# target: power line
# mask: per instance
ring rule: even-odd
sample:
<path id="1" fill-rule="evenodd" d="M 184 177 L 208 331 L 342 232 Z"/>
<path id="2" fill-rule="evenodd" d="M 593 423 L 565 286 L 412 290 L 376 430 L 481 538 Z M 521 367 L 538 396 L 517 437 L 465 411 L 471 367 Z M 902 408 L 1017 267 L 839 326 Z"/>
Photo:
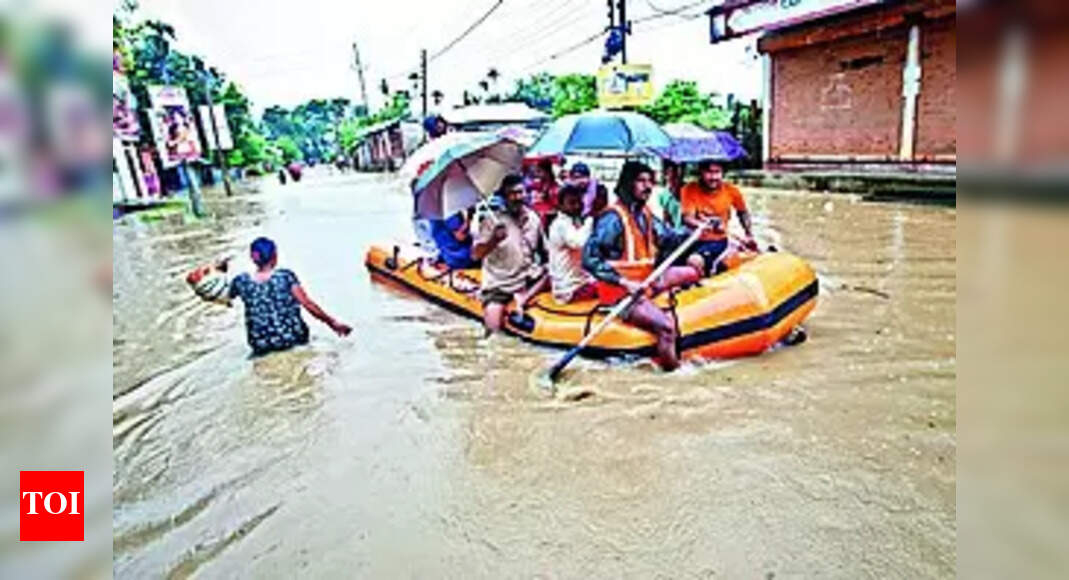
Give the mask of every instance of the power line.
<path id="1" fill-rule="evenodd" d="M 489 8 L 483 15 L 474 22 L 463 32 L 456 38 L 443 48 L 428 57 L 428 62 L 433 61 L 447 52 L 455 46 L 472 32 L 476 28 L 480 25 L 488 18 L 503 4 L 504 0 L 497 0 L 494 5 Z"/>
<path id="2" fill-rule="evenodd" d="M 632 20 L 633 23 L 639 23 L 658 19 L 673 16 L 684 18 L 692 19 L 704 14 L 704 10 L 695 15 L 682 15 L 681 13 L 692 8 L 708 3 L 710 0 L 700 0 L 669 10 L 661 9 L 656 6 L 649 0 L 646 2 L 656 13 Z"/>
<path id="3" fill-rule="evenodd" d="M 520 50 L 529 49 L 529 43 L 537 39 L 542 35 L 568 21 L 572 15 L 566 10 L 571 8 L 573 0 L 564 0 L 550 8 L 535 20 L 542 22 L 543 26 L 531 29 L 525 21 L 520 28 L 507 34 L 496 37 L 493 41 L 511 41 L 511 48 L 503 52 L 507 55 L 515 52 L 514 48 L 518 46 Z M 490 47 L 484 45 L 484 53 L 489 51 Z"/>
<path id="4" fill-rule="evenodd" d="M 601 38 L 608 28 L 601 30 L 577 43 L 548 56 L 540 60 L 536 61 L 520 70 L 521 74 L 529 71 L 534 68 L 552 60 L 554 60 L 581 48 Z"/>
<path id="5" fill-rule="evenodd" d="M 575 0 L 562 0 L 553 5 L 542 15 L 535 18 L 528 17 L 524 19 L 542 23 L 533 30 L 516 29 L 497 36 L 480 45 L 484 49 L 479 52 L 481 58 L 483 54 L 492 54 L 491 65 L 506 77 L 513 76 L 517 67 L 512 66 L 516 56 L 523 54 L 527 55 L 538 52 L 538 47 L 546 43 L 556 43 L 556 39 L 566 33 L 565 38 L 571 38 L 572 29 L 585 24 L 587 12 L 582 9 L 591 5 L 576 5 Z M 510 42 L 508 48 L 496 46 L 506 39 Z"/>
<path id="6" fill-rule="evenodd" d="M 572 31 L 579 28 L 587 28 L 589 18 L 581 18 L 587 14 L 574 15 L 568 13 L 560 21 L 552 23 L 548 26 L 544 27 L 532 36 L 518 40 L 512 48 L 496 59 L 501 65 L 507 65 L 512 63 L 518 55 L 529 54 L 541 52 L 540 49 L 547 46 L 552 50 L 554 46 L 561 44 L 558 40 L 573 38 Z M 507 66 L 502 66 L 502 68 L 514 68 Z"/>
<path id="7" fill-rule="evenodd" d="M 643 28 L 646 33 L 682 24 L 704 15 L 704 11 L 694 14 L 683 15 L 682 12 L 708 2 L 710 0 L 702 0 L 690 3 L 670 11 L 665 11 L 655 14 L 645 16 L 632 20 L 631 23 L 638 24 L 676 15 L 682 20 L 651 28 Z M 599 39 L 608 29 L 606 28 L 570 46 L 539 60 L 521 69 L 519 73 L 525 73 L 536 67 L 569 54 Z M 655 10 L 657 8 L 651 5 Z"/>

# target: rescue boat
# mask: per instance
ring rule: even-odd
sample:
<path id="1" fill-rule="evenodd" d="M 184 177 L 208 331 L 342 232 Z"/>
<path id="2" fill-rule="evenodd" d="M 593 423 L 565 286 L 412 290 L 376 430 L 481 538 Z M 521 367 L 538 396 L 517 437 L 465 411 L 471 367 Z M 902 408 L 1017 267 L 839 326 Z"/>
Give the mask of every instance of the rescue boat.
<path id="1" fill-rule="evenodd" d="M 812 268 L 800 258 L 785 252 L 765 252 L 737 256 L 725 261 L 729 269 L 690 286 L 663 292 L 652 299 L 656 304 L 671 314 L 678 327 L 680 353 L 684 358 L 719 359 L 756 355 L 785 340 L 805 319 L 815 307 L 819 283 Z M 463 316 L 482 321 L 482 306 L 479 298 L 480 270 L 452 270 L 423 258 L 418 249 L 410 245 L 373 245 L 367 252 L 365 263 L 373 280 L 393 285 Z M 611 309 L 594 299 L 561 305 L 547 292 L 537 296 L 527 305 L 523 316 L 508 315 L 505 328 L 508 333 L 535 344 L 558 348 L 574 347 Z M 616 320 L 583 351 L 583 356 L 598 358 L 623 355 L 650 356 L 654 355 L 654 338 L 650 333 Z"/>

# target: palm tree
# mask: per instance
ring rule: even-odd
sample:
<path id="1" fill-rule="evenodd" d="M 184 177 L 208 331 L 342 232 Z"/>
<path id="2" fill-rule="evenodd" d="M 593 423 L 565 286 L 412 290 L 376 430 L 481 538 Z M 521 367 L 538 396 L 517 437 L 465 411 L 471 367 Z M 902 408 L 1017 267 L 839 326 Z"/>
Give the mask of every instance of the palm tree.
<path id="1" fill-rule="evenodd" d="M 501 100 L 498 94 L 498 80 L 500 76 L 499 71 L 495 67 L 491 67 L 487 73 L 487 77 L 492 85 L 494 90 L 495 95 L 492 96 L 487 99 L 492 102 Z"/>

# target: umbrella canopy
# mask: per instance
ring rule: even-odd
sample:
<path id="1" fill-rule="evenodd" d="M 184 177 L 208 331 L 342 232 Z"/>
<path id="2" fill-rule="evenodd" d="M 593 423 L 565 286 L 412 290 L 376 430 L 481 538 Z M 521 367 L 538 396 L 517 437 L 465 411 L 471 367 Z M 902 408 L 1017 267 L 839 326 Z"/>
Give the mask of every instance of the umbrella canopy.
<path id="1" fill-rule="evenodd" d="M 482 135 L 478 133 L 450 132 L 436 139 L 429 141 L 414 151 L 405 161 L 399 171 L 399 175 L 406 185 L 418 177 L 437 159 L 449 148 L 458 144 L 472 141 Z"/>
<path id="2" fill-rule="evenodd" d="M 704 160 L 723 161 L 731 161 L 748 156 L 746 151 L 732 135 L 723 131 L 709 131 L 689 123 L 676 123 L 665 125 L 664 130 L 672 139 L 671 145 L 667 147 L 659 147 L 652 149 L 659 155 L 677 163 L 695 162 Z"/>
<path id="3" fill-rule="evenodd" d="M 483 134 L 471 140 L 457 143 L 448 147 L 420 175 L 413 191 L 416 198 L 416 211 L 422 217 L 429 219 L 443 219 L 475 205 L 486 195 L 496 190 L 504 176 L 519 169 L 523 160 L 524 147 L 515 141 L 496 134 Z"/>
<path id="4" fill-rule="evenodd" d="M 671 139 L 652 119 L 638 113 L 613 111 L 594 111 L 580 114 L 564 116 L 549 126 L 527 154 L 532 157 L 543 157 L 565 154 L 577 154 L 599 152 L 644 153 L 648 150 L 671 146 Z"/>

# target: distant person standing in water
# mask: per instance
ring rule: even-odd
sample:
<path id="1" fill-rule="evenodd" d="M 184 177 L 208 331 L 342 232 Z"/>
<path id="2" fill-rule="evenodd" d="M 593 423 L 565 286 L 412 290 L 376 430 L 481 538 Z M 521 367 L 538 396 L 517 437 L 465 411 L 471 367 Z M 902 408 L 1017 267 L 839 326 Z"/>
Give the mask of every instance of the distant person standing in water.
<path id="1" fill-rule="evenodd" d="M 277 254 L 275 243 L 268 238 L 259 237 L 250 246 L 250 256 L 257 269 L 255 273 L 242 273 L 233 279 L 229 288 L 230 299 L 241 297 L 245 307 L 247 341 L 255 356 L 285 350 L 309 342 L 309 330 L 301 316 L 302 305 L 313 316 L 323 322 L 340 336 L 348 336 L 352 328 L 336 320 L 320 308 L 305 292 L 294 273 L 290 269 L 276 268 Z"/>

